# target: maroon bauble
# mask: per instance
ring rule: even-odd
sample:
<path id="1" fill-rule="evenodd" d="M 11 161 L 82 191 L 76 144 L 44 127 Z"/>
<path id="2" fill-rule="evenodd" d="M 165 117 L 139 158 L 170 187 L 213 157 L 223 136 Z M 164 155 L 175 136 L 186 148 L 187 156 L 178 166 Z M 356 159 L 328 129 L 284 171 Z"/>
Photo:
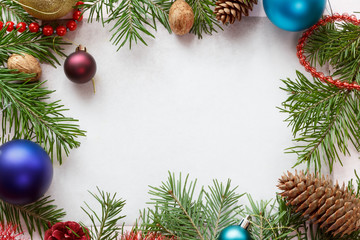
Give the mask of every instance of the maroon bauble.
<path id="1" fill-rule="evenodd" d="M 87 54 L 86 49 L 81 46 L 79 46 L 75 52 L 69 55 L 65 61 L 64 66 L 64 70 L 67 77 L 72 81 L 79 84 L 88 82 L 88 81 L 92 80 L 96 72 L 97 67 L 96 66 L 96 62 L 94 58 L 88 53 Z"/>

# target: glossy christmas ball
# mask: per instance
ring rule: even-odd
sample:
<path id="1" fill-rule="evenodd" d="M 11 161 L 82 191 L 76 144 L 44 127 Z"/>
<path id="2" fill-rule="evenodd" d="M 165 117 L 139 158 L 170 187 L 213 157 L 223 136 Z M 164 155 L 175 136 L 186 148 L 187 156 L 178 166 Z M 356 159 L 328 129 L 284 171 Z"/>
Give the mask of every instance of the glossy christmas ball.
<path id="1" fill-rule="evenodd" d="M 95 75 L 97 67 L 96 66 L 96 62 L 94 58 L 88 53 L 87 54 L 86 50 L 81 50 L 81 48 L 77 48 L 79 49 L 75 52 L 69 55 L 65 61 L 64 66 L 64 70 L 67 77 L 72 81 L 76 83 L 85 83 L 91 80 Z"/>
<path id="2" fill-rule="evenodd" d="M 26 140 L 14 140 L 3 144 L 0 148 L 0 199 L 11 204 L 19 205 L 23 205 L 31 203 L 42 197 L 48 189 L 52 181 L 53 173 L 52 163 L 48 155 L 41 146 L 33 142 Z"/>
<path id="3" fill-rule="evenodd" d="M 78 0 L 18 0 L 23 7 L 28 13 L 36 18 L 43 20 L 53 20 L 58 19 L 64 16 L 73 10 L 73 8 Z"/>
<path id="4" fill-rule="evenodd" d="M 263 3 L 265 12 L 272 23 L 278 27 L 284 30 L 291 31 L 301 31 L 306 29 L 312 26 L 318 22 L 322 16 L 325 9 L 326 4 L 326 0 L 264 0 Z"/>
<path id="5" fill-rule="evenodd" d="M 249 232 L 245 229 L 240 226 L 236 225 L 232 225 L 232 226 L 227 227 L 223 230 L 221 232 L 219 236 L 218 240 L 251 240 L 251 238 Z"/>

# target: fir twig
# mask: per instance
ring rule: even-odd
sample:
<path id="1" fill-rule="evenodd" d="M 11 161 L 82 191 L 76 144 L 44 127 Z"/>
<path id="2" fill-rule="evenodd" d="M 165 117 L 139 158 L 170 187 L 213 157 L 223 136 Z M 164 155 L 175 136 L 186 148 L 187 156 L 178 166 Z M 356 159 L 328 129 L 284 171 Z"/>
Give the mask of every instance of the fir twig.
<path id="1" fill-rule="evenodd" d="M 170 34 L 171 30 L 169 23 L 168 18 L 170 8 L 174 0 L 94 0 L 89 0 L 84 5 L 84 9 L 90 11 L 89 18 L 90 23 L 94 20 L 101 22 L 103 25 L 113 23 L 111 40 L 114 45 L 118 46 L 118 50 L 128 43 L 130 48 L 139 42 L 140 42 L 147 46 L 146 38 L 155 38 L 154 34 L 151 31 L 152 29 L 157 30 L 157 21 L 167 29 Z M 191 31 L 200 38 L 202 38 L 204 34 L 211 34 L 221 28 L 212 9 L 215 4 L 214 0 L 186 0 L 193 9 L 194 13 L 194 25 Z M 108 19 L 103 18 L 105 13 L 109 15 Z"/>
<path id="2" fill-rule="evenodd" d="M 305 53 L 314 65 L 317 63 L 321 66 L 329 63 L 334 69 L 332 76 L 348 82 L 355 82 L 360 83 L 360 70 L 359 66 L 360 56 L 360 26 L 349 23 L 328 23 L 324 26 L 321 26 L 311 34 L 304 48 Z"/>
<path id="3" fill-rule="evenodd" d="M 236 193 L 237 187 L 231 189 L 231 182 L 229 179 L 225 186 L 221 183 L 216 180 L 213 181 L 213 186 L 209 186 L 209 191 L 205 193 L 205 198 L 207 205 L 204 212 L 206 215 L 208 225 L 207 226 L 209 230 L 207 239 L 213 240 L 217 239 L 220 232 L 227 226 L 234 225 L 239 223 L 238 214 L 241 210 L 241 206 L 238 205 L 239 199 L 243 196 Z"/>
<path id="4" fill-rule="evenodd" d="M 99 195 L 94 194 L 90 192 L 90 193 L 97 201 L 101 206 L 101 214 L 99 214 L 95 211 L 85 202 L 87 209 L 82 207 L 82 209 L 88 216 L 92 222 L 92 226 L 90 231 L 91 239 L 98 240 L 113 240 L 117 239 L 120 228 L 117 225 L 120 219 L 124 218 L 125 216 L 120 215 L 123 208 L 125 204 L 125 200 L 117 199 L 115 194 L 110 196 L 110 193 L 106 193 L 97 188 Z"/>
<path id="5" fill-rule="evenodd" d="M 298 237 L 299 240 L 304 238 L 299 230 L 302 226 L 305 221 L 301 221 L 301 214 L 296 214 L 292 215 L 285 203 L 279 198 L 275 201 L 265 201 L 255 202 L 252 197 L 248 194 L 248 198 L 250 205 L 246 207 L 245 214 L 251 216 L 250 232 L 253 239 L 261 239 L 284 240 L 289 240 L 294 239 L 294 236 Z M 277 203 L 279 207 L 276 206 Z"/>
<path id="6" fill-rule="evenodd" d="M 339 89 L 334 86 L 322 83 L 319 81 L 311 82 L 301 73 L 297 72 L 298 79 L 294 82 L 289 79 L 283 81 L 286 87 L 282 89 L 290 95 L 287 100 L 283 102 L 281 111 L 290 114 L 286 120 L 292 128 L 292 131 L 295 138 L 294 141 L 303 145 L 292 147 L 287 150 L 297 154 L 299 158 L 296 165 L 305 162 L 309 169 L 313 164 L 316 172 L 320 171 L 323 159 L 327 164 L 331 172 L 335 161 L 341 162 L 340 153 L 344 155 L 349 154 L 348 146 L 351 142 L 356 148 L 360 148 L 360 130 L 359 115 L 360 111 L 359 104 L 360 96 L 358 92 L 353 93 L 345 89 Z"/>
<path id="7" fill-rule="evenodd" d="M 149 209 L 141 214 L 143 223 L 141 230 L 147 232 L 158 232 L 164 235 L 181 239 L 193 240 L 197 239 L 206 240 L 216 240 L 221 230 L 229 225 L 238 223 L 238 212 L 241 211 L 241 206 L 237 204 L 241 196 L 235 192 L 236 188 L 232 188 L 229 180 L 225 185 L 214 179 L 213 186 L 209 186 L 208 192 L 202 187 L 198 195 L 195 193 L 196 187 L 196 180 L 190 182 L 188 174 L 183 180 L 180 173 L 178 180 L 174 174 L 169 173 L 168 180 L 159 187 L 150 187 L 151 202 L 149 204 L 153 205 L 154 209 Z"/>
<path id="8" fill-rule="evenodd" d="M 144 39 L 144 35 L 150 37 L 155 38 L 155 36 L 151 33 L 149 31 L 146 27 L 155 28 L 147 19 L 147 12 L 141 0 L 123 0 L 117 8 L 113 10 L 108 19 L 105 23 L 115 22 L 111 30 L 113 31 L 113 35 L 110 40 L 116 45 L 119 45 L 118 50 L 122 47 L 128 42 L 129 44 L 129 48 L 131 49 L 133 43 L 137 44 L 138 41 L 142 42 L 144 45 L 148 45 Z"/>
<path id="9" fill-rule="evenodd" d="M 49 199 L 49 196 L 41 199 L 34 203 L 24 206 L 12 205 L 5 202 L 0 201 L 0 222 L 4 225 L 5 221 L 14 224 L 16 224 L 21 232 L 23 231 L 22 219 L 31 237 L 36 230 L 41 236 L 44 230 L 48 229 L 48 223 L 53 224 L 60 221 L 65 216 L 65 212 L 61 209 L 57 209 L 57 205 L 53 205 L 54 200 Z"/>
<path id="10" fill-rule="evenodd" d="M 196 181 L 189 181 L 189 175 L 186 176 L 185 181 L 181 177 L 181 173 L 178 180 L 176 179 L 174 174 L 169 174 L 168 181 L 162 183 L 162 186 L 158 187 L 151 187 L 149 194 L 153 196 L 149 204 L 153 204 L 157 207 L 157 211 L 150 210 L 154 220 L 159 221 L 159 225 L 164 227 L 164 229 L 170 229 L 164 232 L 172 232 L 176 238 L 185 239 L 198 239 L 205 240 L 205 220 L 203 216 L 203 207 L 202 198 L 204 193 L 201 189 L 198 199 L 194 199 L 194 194 L 196 186 Z"/>
<path id="11" fill-rule="evenodd" d="M 33 21 L 36 19 L 30 15 L 18 4 L 11 0 L 0 0 L 0 20 L 3 22 L 11 21 L 24 22 L 28 23 Z"/>
<path id="12" fill-rule="evenodd" d="M 49 102 L 49 95 L 54 92 L 43 87 L 43 83 L 26 83 L 26 80 L 34 76 L 32 75 L 20 73 L 16 73 L 12 70 L 0 68 L 0 109 L 2 109 L 2 132 L 1 141 L 4 142 L 13 139 L 27 139 L 35 141 L 44 147 L 45 150 L 49 153 L 52 160 L 56 157 L 60 164 L 62 163 L 63 150 L 67 155 L 70 149 L 78 147 L 80 144 L 75 138 L 86 135 L 84 131 L 80 130 L 78 125 L 74 124 L 77 120 L 67 117 L 61 113 L 67 110 L 61 105 L 59 101 Z"/>
<path id="13" fill-rule="evenodd" d="M 215 2 L 212 0 L 188 0 L 188 2 L 192 8 L 194 12 L 194 24 L 190 32 L 193 33 L 198 36 L 200 40 L 203 36 L 203 34 L 207 34 L 211 35 L 213 32 L 217 32 L 217 28 L 223 30 L 219 23 L 219 21 L 217 20 L 213 10 L 212 11 L 212 7 L 215 7 Z"/>
<path id="14" fill-rule="evenodd" d="M 53 52 L 61 56 L 66 56 L 62 51 L 64 49 L 60 46 L 70 44 L 65 42 L 59 37 L 43 37 L 42 33 L 38 33 L 24 32 L 20 34 L 15 31 L 8 33 L 6 32 L 6 28 L 3 28 L 0 32 L 0 65 L 4 65 L 7 61 L 8 57 L 13 53 L 27 53 L 35 57 L 41 61 L 41 62 L 48 63 L 55 67 L 57 63 L 60 64 Z"/>

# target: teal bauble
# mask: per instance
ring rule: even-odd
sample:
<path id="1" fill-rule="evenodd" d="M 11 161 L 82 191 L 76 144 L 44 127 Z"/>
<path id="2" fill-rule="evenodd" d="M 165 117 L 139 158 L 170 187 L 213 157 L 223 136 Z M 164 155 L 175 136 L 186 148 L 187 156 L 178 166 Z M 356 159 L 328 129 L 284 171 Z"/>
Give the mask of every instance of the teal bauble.
<path id="1" fill-rule="evenodd" d="M 266 14 L 272 23 L 278 27 L 284 30 L 291 31 L 301 31 L 306 29 L 316 24 L 321 18 L 326 6 L 326 0 L 263 0 L 263 4 Z"/>
<path id="2" fill-rule="evenodd" d="M 223 230 L 221 232 L 219 236 L 218 240 L 251 240 L 251 238 L 249 232 L 245 229 L 240 226 L 236 225 L 232 225 L 232 226 L 227 227 Z"/>

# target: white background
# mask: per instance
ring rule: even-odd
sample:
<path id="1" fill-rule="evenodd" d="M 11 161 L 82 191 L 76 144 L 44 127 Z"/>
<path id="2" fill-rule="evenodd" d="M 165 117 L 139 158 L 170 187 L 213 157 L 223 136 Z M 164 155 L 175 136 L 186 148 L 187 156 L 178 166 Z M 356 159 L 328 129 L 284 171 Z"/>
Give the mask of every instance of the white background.
<path id="1" fill-rule="evenodd" d="M 157 186 L 167 178 L 167 171 L 190 173 L 192 178 L 198 178 L 199 185 L 209 185 L 214 178 L 224 181 L 230 177 L 234 186 L 239 185 L 239 193 L 248 192 L 257 200 L 274 198 L 278 178 L 296 162 L 296 155 L 284 153 L 284 148 L 293 146 L 291 132 L 283 120 L 288 116 L 277 109 L 286 98 L 286 94 L 278 88 L 282 86 L 280 79 L 289 77 L 294 79 L 296 69 L 306 72 L 298 62 L 295 49 L 300 33 L 286 32 L 272 25 L 265 16 L 260 2 L 250 17 L 244 19 L 211 36 L 206 36 L 201 41 L 191 34 L 181 37 L 169 34 L 161 26 L 155 34 L 156 39 L 146 39 L 150 46 L 136 45 L 131 51 L 125 48 L 116 53 L 117 48 L 110 43 L 109 27 L 104 28 L 98 23 L 82 23 L 76 32 L 67 35 L 68 39 L 78 44 L 84 44 L 97 61 L 96 87 L 97 91 L 94 96 L 91 83 L 79 86 L 66 79 L 62 67 L 56 69 L 43 65 L 43 78 L 48 80 L 47 87 L 57 90 L 52 99 L 61 99 L 63 104 L 70 109 L 66 115 L 78 118 L 82 129 L 87 130 L 87 137 L 81 139 L 81 147 L 72 151 L 62 166 L 54 166 L 55 175 L 49 192 L 56 201 L 57 205 L 67 211 L 66 220 L 89 222 L 80 208 L 85 201 L 97 208 L 87 190 L 95 192 L 97 186 L 127 200 L 124 210 L 126 225 L 132 225 L 138 216 L 138 211 L 146 206 L 145 202 L 149 200 L 148 185 Z M 333 177 L 342 181 L 354 177 L 353 170 L 360 167 L 359 154 L 354 152 L 351 159 L 344 159 L 344 168 L 336 166 Z M 360 3 L 356 0 L 331 0 L 334 11 L 340 13 L 360 10 Z M 65 51 L 68 55 L 74 51 L 75 46 L 68 46 Z"/>

